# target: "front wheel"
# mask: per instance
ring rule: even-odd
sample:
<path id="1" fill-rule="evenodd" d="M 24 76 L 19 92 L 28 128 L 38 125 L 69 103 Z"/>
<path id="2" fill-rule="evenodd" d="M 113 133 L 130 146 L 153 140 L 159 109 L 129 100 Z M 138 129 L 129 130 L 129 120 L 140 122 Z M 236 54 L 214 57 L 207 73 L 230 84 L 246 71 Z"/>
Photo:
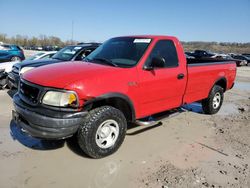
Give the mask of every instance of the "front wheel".
<path id="1" fill-rule="evenodd" d="M 120 146 L 124 140 L 127 128 L 127 124 L 126 119 L 122 112 L 119 110 L 110 106 L 103 106 L 94 109 L 90 111 L 88 115 L 84 118 L 83 122 L 78 131 L 77 137 L 80 148 L 88 155 L 93 158 L 101 158 L 109 155 L 117 151 Z"/>
<path id="2" fill-rule="evenodd" d="M 217 85 L 215 85 L 210 92 L 210 93 L 207 99 L 202 100 L 202 104 L 203 112 L 206 114 L 214 114 L 218 112 L 221 107 L 221 106 L 223 102 L 224 95 L 223 88 Z"/>

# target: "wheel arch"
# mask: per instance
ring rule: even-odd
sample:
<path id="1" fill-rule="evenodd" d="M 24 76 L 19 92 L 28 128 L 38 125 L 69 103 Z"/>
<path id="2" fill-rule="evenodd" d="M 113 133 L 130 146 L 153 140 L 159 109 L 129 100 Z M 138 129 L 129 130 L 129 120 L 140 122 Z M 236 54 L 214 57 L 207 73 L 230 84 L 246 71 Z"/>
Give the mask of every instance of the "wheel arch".
<path id="1" fill-rule="evenodd" d="M 217 85 L 223 88 L 223 92 L 225 92 L 227 89 L 227 79 L 225 77 L 221 77 L 217 79 L 214 84 L 212 88 L 216 85 Z"/>
<path id="2" fill-rule="evenodd" d="M 12 58 L 17 57 L 21 60 L 22 60 L 22 57 L 21 56 L 16 54 L 12 54 L 10 57 L 10 60 L 12 60 Z"/>
<path id="3" fill-rule="evenodd" d="M 102 95 L 88 101 L 84 104 L 84 109 L 87 110 L 88 110 L 102 106 L 107 105 L 111 106 L 118 109 L 123 112 L 128 122 L 134 122 L 135 120 L 135 111 L 133 103 L 129 97 L 123 94 L 119 93 L 108 93 L 103 95 Z"/>

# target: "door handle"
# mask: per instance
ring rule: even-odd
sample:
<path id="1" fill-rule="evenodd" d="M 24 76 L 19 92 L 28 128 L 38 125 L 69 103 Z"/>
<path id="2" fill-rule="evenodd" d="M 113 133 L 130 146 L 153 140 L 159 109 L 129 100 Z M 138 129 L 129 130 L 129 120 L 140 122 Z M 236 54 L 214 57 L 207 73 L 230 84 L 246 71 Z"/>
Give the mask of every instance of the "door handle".
<path id="1" fill-rule="evenodd" d="M 184 78 L 186 76 L 182 73 L 181 73 L 177 75 L 177 79 L 179 79 L 179 80 Z"/>

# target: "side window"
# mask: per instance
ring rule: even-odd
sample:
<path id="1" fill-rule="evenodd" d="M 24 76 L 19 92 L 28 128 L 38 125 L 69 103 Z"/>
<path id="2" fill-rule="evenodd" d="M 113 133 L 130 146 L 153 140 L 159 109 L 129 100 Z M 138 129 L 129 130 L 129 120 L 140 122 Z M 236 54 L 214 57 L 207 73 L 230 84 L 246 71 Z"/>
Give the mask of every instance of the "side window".
<path id="1" fill-rule="evenodd" d="M 1 45 L 0 48 L 0 50 L 11 50 L 11 46 L 7 45 Z"/>
<path id="2" fill-rule="evenodd" d="M 41 59 L 49 59 L 50 57 L 49 53 L 48 55 L 43 56 Z"/>
<path id="3" fill-rule="evenodd" d="M 86 49 L 81 51 L 75 59 L 76 60 L 82 60 L 91 53 L 94 49 L 95 48 L 91 49 Z"/>
<path id="4" fill-rule="evenodd" d="M 168 40 L 161 40 L 157 42 L 147 60 L 146 63 L 148 65 L 152 62 L 152 58 L 156 57 L 163 58 L 164 58 L 165 62 L 165 67 L 177 67 L 178 65 L 178 56 L 176 50 L 176 48 L 173 42 L 174 41 Z"/>

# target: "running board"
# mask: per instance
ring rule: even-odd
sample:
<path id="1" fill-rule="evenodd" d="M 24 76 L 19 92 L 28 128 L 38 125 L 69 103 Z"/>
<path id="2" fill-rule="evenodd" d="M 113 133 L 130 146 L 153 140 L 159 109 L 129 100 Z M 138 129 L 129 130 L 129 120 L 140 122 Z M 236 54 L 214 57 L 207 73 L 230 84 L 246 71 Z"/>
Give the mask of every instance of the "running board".
<path id="1" fill-rule="evenodd" d="M 163 123 L 161 121 L 165 119 L 168 119 L 176 116 L 180 114 L 180 113 L 185 111 L 184 109 L 180 108 L 179 109 L 167 112 L 162 113 L 155 115 L 147 117 L 142 119 L 136 120 L 136 122 L 135 123 L 141 126 L 151 126 Z"/>

